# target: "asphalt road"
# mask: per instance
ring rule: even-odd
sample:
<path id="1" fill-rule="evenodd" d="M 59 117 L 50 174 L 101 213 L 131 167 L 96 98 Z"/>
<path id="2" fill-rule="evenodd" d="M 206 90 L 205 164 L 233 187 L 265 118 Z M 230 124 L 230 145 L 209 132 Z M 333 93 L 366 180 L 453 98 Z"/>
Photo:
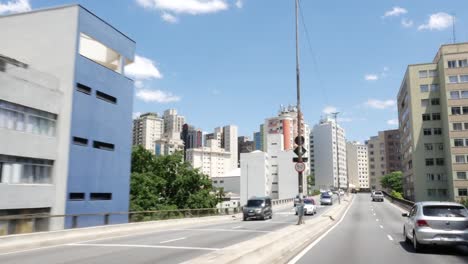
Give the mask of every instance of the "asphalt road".
<path id="1" fill-rule="evenodd" d="M 131 235 L 62 245 L 46 248 L 6 254 L 0 254 L 0 264 L 32 264 L 45 263 L 49 264 L 68 263 L 103 263 L 107 264 L 128 263 L 159 263 L 180 263 L 210 252 L 224 248 L 258 236 L 267 234 L 296 223 L 297 217 L 292 206 L 274 210 L 273 219 L 264 221 L 243 221 L 239 219 L 233 219 L 222 223 L 205 225 L 195 225 L 190 228 L 175 229 Z M 311 217 L 317 217 L 330 207 L 319 207 L 317 215 L 313 216 L 306 216 L 306 220 Z"/>
<path id="2" fill-rule="evenodd" d="M 464 247 L 451 248 L 429 247 L 421 253 L 415 253 L 410 245 L 404 242 L 402 232 L 404 219 L 401 215 L 402 211 L 394 205 L 387 201 L 383 202 L 371 202 L 370 194 L 358 194 L 343 221 L 327 234 L 319 241 L 312 244 L 310 249 L 303 255 L 299 254 L 297 258 L 301 257 L 296 263 L 303 264 L 307 263 L 334 264 L 340 263 L 345 264 L 364 264 L 368 263 L 377 264 L 385 263 L 398 264 L 412 263 L 417 264 L 468 264 L 468 248 Z M 291 260 L 290 264 L 295 263 Z"/>

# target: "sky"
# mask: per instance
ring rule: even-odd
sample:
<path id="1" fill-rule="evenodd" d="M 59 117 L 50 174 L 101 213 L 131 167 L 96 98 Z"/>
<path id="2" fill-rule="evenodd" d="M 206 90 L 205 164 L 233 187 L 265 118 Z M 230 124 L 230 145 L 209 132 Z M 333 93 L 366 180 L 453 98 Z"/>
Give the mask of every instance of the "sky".
<path id="1" fill-rule="evenodd" d="M 0 0 L 0 15 L 66 4 L 79 3 L 136 41 L 136 62 L 125 70 L 135 82 L 134 114 L 148 112 L 162 112 L 169 108 L 174 108 L 185 117 L 188 123 L 208 132 L 219 126 L 233 124 L 239 126 L 239 135 L 251 136 L 267 118 L 276 116 L 281 105 L 294 105 L 296 101 L 294 0 L 46 0 Z M 301 0 L 301 16 L 299 39 L 302 95 L 302 109 L 307 122 L 311 127 L 329 112 L 340 112 L 339 122 L 345 128 L 347 139 L 363 141 L 383 130 L 398 128 L 396 98 L 407 65 L 432 61 L 440 45 L 453 42 L 452 21 L 455 16 L 456 42 L 468 41 L 468 1 L 456 0 L 393 1 L 387 0 L 333 0 L 323 1 Z"/>

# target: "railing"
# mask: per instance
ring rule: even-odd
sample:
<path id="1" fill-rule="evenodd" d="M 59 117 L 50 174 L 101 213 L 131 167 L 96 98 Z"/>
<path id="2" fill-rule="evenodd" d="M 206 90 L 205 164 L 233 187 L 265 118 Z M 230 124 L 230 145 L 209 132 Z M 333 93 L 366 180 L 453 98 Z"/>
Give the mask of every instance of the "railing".
<path id="1" fill-rule="evenodd" d="M 68 227 L 75 228 L 90 226 L 95 226 L 125 223 L 129 223 L 164 220 L 202 217 L 213 216 L 234 215 L 242 212 L 242 207 L 229 208 L 211 208 L 189 209 L 163 210 L 140 211 L 126 212 L 107 212 L 97 213 L 75 214 L 52 215 L 45 213 L 0 216 L 0 235 L 8 235 L 22 233 L 27 233 L 43 231 L 48 231 L 52 224 L 51 222 L 56 220 Z M 272 205 L 276 206 L 291 203 L 295 200 L 292 198 L 290 199 L 272 200 Z M 9 228 L 8 224 L 16 226 L 20 226 L 20 228 Z M 80 224 L 82 219 L 88 224 Z M 21 230 L 21 232 L 16 232 L 13 230 Z"/>
<path id="2" fill-rule="evenodd" d="M 413 207 L 414 203 L 413 201 L 409 201 L 409 200 L 402 199 L 392 196 L 386 192 L 384 191 L 382 191 L 387 198 L 388 199 L 393 203 L 394 203 L 405 209 L 409 211 L 412 207 Z"/>

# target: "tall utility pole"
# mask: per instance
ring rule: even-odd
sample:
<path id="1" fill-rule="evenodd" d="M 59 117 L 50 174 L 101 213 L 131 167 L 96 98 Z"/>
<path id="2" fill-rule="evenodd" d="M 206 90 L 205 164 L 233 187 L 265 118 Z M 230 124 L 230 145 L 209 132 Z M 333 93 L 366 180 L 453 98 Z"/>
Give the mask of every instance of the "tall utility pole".
<path id="1" fill-rule="evenodd" d="M 302 124 L 301 126 L 302 120 L 301 105 L 300 98 L 301 100 L 300 87 L 300 78 L 299 55 L 299 47 L 298 40 L 299 42 L 298 28 L 299 20 L 298 16 L 299 0 L 295 0 L 295 15 L 296 23 L 295 27 L 296 51 L 296 67 L 297 101 L 297 122 L 298 138 L 302 138 Z M 298 170 L 298 182 L 299 202 L 299 206 L 303 207 L 303 172 Z M 303 163 L 303 155 L 302 151 L 298 151 L 298 163 Z M 302 214 L 298 212 L 299 219 L 298 224 L 302 224 Z M 297 142 L 298 147 L 301 149 L 303 144 L 302 139 Z"/>
<path id="2" fill-rule="evenodd" d="M 335 140 L 336 144 L 337 160 L 337 175 L 338 185 L 338 189 L 340 189 L 340 172 L 339 155 L 339 151 L 338 132 L 338 124 L 337 117 L 339 113 L 340 112 L 335 112 L 331 114 L 334 116 L 335 124 Z M 338 192 L 338 199 L 339 205 L 341 202 L 341 196 L 339 190 Z"/>

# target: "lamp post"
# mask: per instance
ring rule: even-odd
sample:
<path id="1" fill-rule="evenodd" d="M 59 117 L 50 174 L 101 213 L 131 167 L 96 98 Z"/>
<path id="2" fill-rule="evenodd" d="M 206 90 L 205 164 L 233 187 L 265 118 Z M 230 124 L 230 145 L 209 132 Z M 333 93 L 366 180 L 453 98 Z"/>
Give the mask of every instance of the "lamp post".
<path id="1" fill-rule="evenodd" d="M 341 186 L 340 183 L 340 172 L 339 151 L 338 132 L 338 124 L 337 117 L 339 113 L 340 112 L 335 112 L 331 114 L 334 116 L 335 124 L 335 140 L 336 144 L 337 160 L 337 167 L 338 193 L 338 199 L 339 205 L 341 202 L 341 197 L 339 190 Z"/>

